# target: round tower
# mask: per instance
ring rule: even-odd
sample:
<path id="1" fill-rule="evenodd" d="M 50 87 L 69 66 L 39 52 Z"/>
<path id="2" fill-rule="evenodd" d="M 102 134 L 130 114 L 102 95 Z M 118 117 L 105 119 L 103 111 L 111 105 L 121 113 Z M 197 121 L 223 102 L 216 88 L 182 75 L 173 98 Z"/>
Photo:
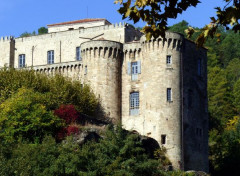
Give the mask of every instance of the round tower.
<path id="1" fill-rule="evenodd" d="M 182 123 L 181 104 L 182 106 L 181 89 L 181 75 L 182 43 L 184 39 L 182 35 L 175 33 L 166 33 L 166 39 L 159 38 L 147 41 L 144 35 L 138 43 L 134 42 L 133 43 L 124 45 L 124 56 L 122 76 L 122 102 L 123 106 L 122 115 L 122 121 L 125 128 L 129 130 L 135 130 L 142 134 L 156 139 L 160 145 L 164 146 L 167 150 L 167 154 L 172 163 L 175 168 L 182 168 Z M 131 98 L 134 93 L 137 93 L 138 109 L 138 113 L 131 113 L 131 109 L 135 102 L 136 98 Z M 136 62 L 141 64 L 136 68 L 140 71 L 136 74 L 134 70 Z M 131 69 L 129 75 L 128 71 L 129 66 Z"/>
<path id="2" fill-rule="evenodd" d="M 156 130 L 155 137 L 159 143 L 167 149 L 167 154 L 172 163 L 174 167 L 178 168 L 182 168 L 183 161 L 182 138 L 182 101 L 181 103 L 182 97 L 181 87 L 182 79 L 182 72 L 181 67 L 182 55 L 181 48 L 183 40 L 184 40 L 182 35 L 175 33 L 166 33 L 166 39 L 159 38 L 155 40 L 146 41 L 145 37 L 142 37 L 140 42 L 141 42 L 143 50 L 142 73 L 146 73 L 142 75 L 142 81 L 147 85 L 143 92 L 145 97 L 152 97 L 151 100 L 147 100 L 143 103 L 146 103 L 146 107 L 150 113 L 144 116 L 145 118 L 149 118 L 150 122 L 154 122 Z"/>
<path id="3" fill-rule="evenodd" d="M 123 45 L 117 42 L 104 40 L 95 40 L 91 41 L 85 42 L 81 44 L 82 68 L 82 75 L 84 82 L 90 85 L 95 94 L 99 99 L 101 103 L 103 115 L 111 118 L 115 122 L 120 121 L 121 111 L 121 71 L 122 55 L 122 51 Z"/>

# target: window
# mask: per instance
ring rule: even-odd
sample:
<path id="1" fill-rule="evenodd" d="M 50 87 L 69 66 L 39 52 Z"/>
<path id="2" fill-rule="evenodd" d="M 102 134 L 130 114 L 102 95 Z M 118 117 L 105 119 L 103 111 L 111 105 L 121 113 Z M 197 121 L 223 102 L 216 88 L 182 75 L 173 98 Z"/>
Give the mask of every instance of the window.
<path id="1" fill-rule="evenodd" d="M 168 65 L 172 64 L 172 56 L 171 55 L 167 55 L 166 60 L 166 64 Z"/>
<path id="2" fill-rule="evenodd" d="M 202 59 L 200 58 L 198 58 L 197 68 L 197 72 L 198 76 L 202 76 Z"/>
<path id="3" fill-rule="evenodd" d="M 25 54 L 21 54 L 20 56 L 19 54 L 19 68 L 25 67 Z"/>
<path id="4" fill-rule="evenodd" d="M 137 80 L 138 78 L 138 63 L 136 62 L 132 62 L 131 65 L 131 74 L 132 80 Z"/>
<path id="5" fill-rule="evenodd" d="M 77 61 L 81 61 L 82 60 L 81 57 L 81 52 L 80 47 L 76 47 L 76 59 Z"/>
<path id="6" fill-rule="evenodd" d="M 49 64 L 54 64 L 54 50 L 51 50 L 47 52 L 48 65 Z"/>
<path id="7" fill-rule="evenodd" d="M 166 135 L 161 135 L 161 144 L 166 144 Z"/>
<path id="8" fill-rule="evenodd" d="M 172 89 L 171 88 L 167 88 L 167 101 L 170 102 L 172 101 Z"/>
<path id="9" fill-rule="evenodd" d="M 134 93 L 130 93 L 130 115 L 138 115 L 139 113 L 139 92 L 132 92 Z"/>
<path id="10" fill-rule="evenodd" d="M 132 80 L 137 80 L 138 78 L 138 74 L 142 73 L 141 72 L 141 62 L 139 61 L 135 61 L 137 62 L 128 62 L 128 74 L 131 75 Z"/>
<path id="11" fill-rule="evenodd" d="M 87 75 L 87 66 L 85 66 L 85 70 L 84 74 Z"/>

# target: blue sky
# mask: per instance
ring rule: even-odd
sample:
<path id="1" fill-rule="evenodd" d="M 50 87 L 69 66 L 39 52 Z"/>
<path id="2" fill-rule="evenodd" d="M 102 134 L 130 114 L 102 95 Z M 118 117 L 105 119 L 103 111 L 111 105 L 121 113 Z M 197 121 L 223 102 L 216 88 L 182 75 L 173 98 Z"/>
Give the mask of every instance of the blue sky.
<path id="1" fill-rule="evenodd" d="M 123 21 L 120 14 L 118 14 L 117 10 L 120 6 L 113 4 L 114 0 L 43 0 L 39 1 L 29 0 L 0 0 L 0 36 L 7 36 L 11 35 L 17 37 L 22 33 L 27 31 L 28 32 L 37 31 L 37 29 L 48 24 L 76 20 L 86 18 L 104 18 L 108 19 L 112 23 L 117 23 Z M 202 27 L 210 22 L 209 17 L 215 15 L 214 7 L 223 5 L 222 0 L 200 0 L 203 2 L 197 6 L 197 8 L 193 7 L 189 9 L 176 19 L 168 21 L 170 26 L 181 21 L 186 20 L 192 26 L 198 27 Z M 141 22 L 135 25 L 142 27 L 145 23 Z M 133 22 L 125 20 L 125 22 L 131 23 Z"/>

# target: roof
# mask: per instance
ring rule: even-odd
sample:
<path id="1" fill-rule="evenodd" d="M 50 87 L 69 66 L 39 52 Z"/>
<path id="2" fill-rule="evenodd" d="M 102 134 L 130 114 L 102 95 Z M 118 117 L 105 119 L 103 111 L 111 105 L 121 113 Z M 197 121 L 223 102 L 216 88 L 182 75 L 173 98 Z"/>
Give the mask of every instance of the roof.
<path id="1" fill-rule="evenodd" d="M 101 21 L 106 20 L 110 25 L 111 23 L 110 22 L 103 18 L 95 18 L 93 19 L 84 19 L 72 21 L 59 23 L 52 24 L 46 25 L 49 27 L 61 25 L 72 24 L 82 23 L 91 22 Z"/>

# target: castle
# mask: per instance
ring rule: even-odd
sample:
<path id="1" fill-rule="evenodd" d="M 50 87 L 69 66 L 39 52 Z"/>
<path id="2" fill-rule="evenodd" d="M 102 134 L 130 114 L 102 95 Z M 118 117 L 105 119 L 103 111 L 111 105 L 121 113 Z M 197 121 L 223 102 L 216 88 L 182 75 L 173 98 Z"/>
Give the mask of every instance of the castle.
<path id="1" fill-rule="evenodd" d="M 31 67 L 37 72 L 53 75 L 59 73 L 84 83 L 90 84 L 95 94 L 99 98 L 107 116 L 113 119 L 113 121 L 121 121 L 123 126 L 128 130 L 134 130 L 143 135 L 151 137 L 167 149 L 167 154 L 174 167 L 186 170 L 200 170 L 208 172 L 208 120 L 207 97 L 207 52 L 205 48 L 196 48 L 194 43 L 186 39 L 182 34 L 166 32 L 166 39 L 158 38 L 147 41 L 143 34 L 130 25 L 121 23 L 113 25 L 105 19 L 85 19 L 48 25 L 48 33 L 46 34 L 20 38 L 6 37 L 0 39 L 0 67 L 8 66 L 16 68 Z"/>

